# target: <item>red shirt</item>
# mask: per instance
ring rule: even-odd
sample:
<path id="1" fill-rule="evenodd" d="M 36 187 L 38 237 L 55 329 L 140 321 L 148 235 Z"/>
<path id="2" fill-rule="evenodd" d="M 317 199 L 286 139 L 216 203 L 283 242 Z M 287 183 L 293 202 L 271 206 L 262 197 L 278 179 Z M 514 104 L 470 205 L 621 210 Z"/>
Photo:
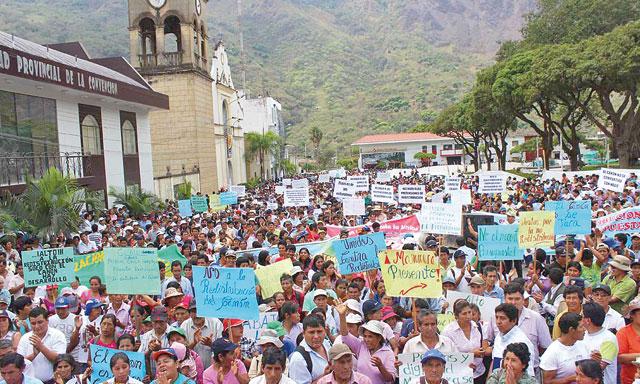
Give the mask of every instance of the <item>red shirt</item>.
<path id="1" fill-rule="evenodd" d="M 633 328 L 631 324 L 629 324 L 618 331 L 616 335 L 619 346 L 619 354 L 640 353 L 640 337 Z M 636 367 L 632 364 L 621 364 L 621 384 L 631 384 L 633 383 L 636 371 Z"/>

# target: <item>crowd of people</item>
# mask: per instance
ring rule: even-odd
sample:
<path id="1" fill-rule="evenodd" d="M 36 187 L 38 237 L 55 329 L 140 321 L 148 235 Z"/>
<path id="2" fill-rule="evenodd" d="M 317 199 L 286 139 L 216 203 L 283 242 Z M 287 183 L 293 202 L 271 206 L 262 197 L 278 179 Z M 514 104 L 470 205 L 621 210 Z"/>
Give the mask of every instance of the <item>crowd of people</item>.
<path id="1" fill-rule="evenodd" d="M 168 201 L 164 210 L 132 217 L 124 207 L 83 213 L 77 233 L 61 233 L 55 238 L 40 239 L 30 234 L 4 234 L 0 256 L 0 375 L 6 384 L 92 383 L 91 345 L 120 350 L 109 358 L 111 373 L 108 383 L 207 384 L 327 384 L 378 384 L 398 382 L 401 365 L 398 354 L 419 354 L 422 371 L 419 383 L 448 383 L 444 376 L 449 354 L 470 353 L 474 383 L 508 384 L 549 383 L 640 383 L 640 296 L 640 233 L 616 233 L 608 237 L 592 224 L 591 234 L 558 236 L 554 248 L 524 250 L 520 260 L 498 262 L 484 261 L 477 251 L 478 237 L 474 214 L 493 215 L 497 222 L 517 223 L 519 212 L 542 210 L 546 201 L 590 199 L 593 219 L 640 204 L 640 186 L 632 173 L 622 193 L 597 188 L 598 175 L 545 180 L 509 178 L 505 194 L 478 194 L 478 177 L 463 176 L 462 188 L 471 190 L 472 202 L 465 207 L 464 233 L 445 244 L 445 238 L 438 233 L 407 233 L 395 238 L 387 237 L 387 245 L 396 249 L 433 251 L 438 257 L 442 278 L 442 296 L 425 298 L 394 297 L 387 294 L 380 270 L 341 276 L 334 259 L 324 254 L 312 254 L 304 244 L 329 239 L 326 226 L 357 227 L 359 235 L 381 231 L 381 223 L 417 213 L 421 205 L 376 203 L 367 191 L 358 194 L 365 199 L 366 215 L 344 217 L 340 201 L 334 197 L 332 183 L 319 183 L 316 175 L 308 175 L 311 203 L 304 207 L 283 207 L 283 197 L 275 192 L 276 183 L 268 182 L 242 196 L 237 205 L 181 217 L 175 202 Z M 22 251 L 72 246 L 76 254 L 92 253 L 108 247 L 150 247 L 160 249 L 176 244 L 186 262 L 158 263 L 161 289 L 155 296 L 111 294 L 98 276 L 66 286 L 25 286 L 21 255 Z M 213 265 L 232 268 L 261 268 L 290 258 L 293 269 L 280 277 L 281 291 L 263 298 L 258 285 L 257 298 L 262 312 L 277 312 L 277 320 L 264 325 L 256 341 L 244 334 L 244 320 L 199 317 L 194 296 L 193 267 Z M 448 201 L 443 178 L 412 172 L 394 177 L 389 185 L 414 184 L 425 185 L 427 200 Z M 132 377 L 130 351 L 142 352 L 147 360 L 145 377 Z M 489 316 L 483 316 L 474 297 L 489 297 L 500 301 Z M 450 304 L 445 298 L 451 290 L 473 295 Z M 452 312 L 455 320 L 438 329 L 438 318 Z M 345 228 L 339 237 L 350 236 Z"/>

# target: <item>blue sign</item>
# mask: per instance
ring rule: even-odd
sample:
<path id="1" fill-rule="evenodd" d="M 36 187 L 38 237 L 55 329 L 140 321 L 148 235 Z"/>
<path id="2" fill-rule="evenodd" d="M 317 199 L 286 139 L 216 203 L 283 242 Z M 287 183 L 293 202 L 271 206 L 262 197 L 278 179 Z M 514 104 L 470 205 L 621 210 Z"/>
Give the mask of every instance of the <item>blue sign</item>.
<path id="1" fill-rule="evenodd" d="M 197 315 L 201 317 L 232 318 L 247 320 L 259 320 L 259 313 L 256 295 L 256 279 L 254 270 L 250 268 L 221 268 L 213 266 L 205 267 L 193 266 L 193 273 Z"/>
<path id="2" fill-rule="evenodd" d="M 144 378 L 146 374 L 145 355 L 142 353 L 111 349 L 94 344 L 90 344 L 90 348 L 92 373 L 88 384 L 93 384 L 104 383 L 109 379 L 114 377 L 110 367 L 110 358 L 116 353 L 121 352 L 126 354 L 130 361 L 130 377 L 134 378 L 140 381 Z"/>
<path id="3" fill-rule="evenodd" d="M 591 234 L 591 200 L 570 200 L 568 201 L 549 201 L 545 202 L 545 211 L 555 211 L 556 217 L 554 230 L 556 235 L 579 234 Z"/>
<path id="4" fill-rule="evenodd" d="M 338 264 L 340 273 L 344 275 L 356 273 L 380 268 L 378 254 L 381 251 L 386 250 L 386 244 L 384 238 L 384 234 L 381 232 L 333 241 L 333 247 Z"/>
<path id="5" fill-rule="evenodd" d="M 234 205 L 238 203 L 238 194 L 234 192 L 222 192 L 219 194 L 220 200 L 220 204 L 223 205 Z"/>
<path id="6" fill-rule="evenodd" d="M 478 252 L 480 261 L 497 260 L 523 260 L 524 250 L 519 248 L 518 243 L 518 224 L 512 224 L 510 225 L 482 225 L 478 226 Z"/>
<path id="7" fill-rule="evenodd" d="M 179 200 L 178 203 L 178 207 L 180 216 L 185 217 L 190 216 L 192 215 L 191 200 Z"/>

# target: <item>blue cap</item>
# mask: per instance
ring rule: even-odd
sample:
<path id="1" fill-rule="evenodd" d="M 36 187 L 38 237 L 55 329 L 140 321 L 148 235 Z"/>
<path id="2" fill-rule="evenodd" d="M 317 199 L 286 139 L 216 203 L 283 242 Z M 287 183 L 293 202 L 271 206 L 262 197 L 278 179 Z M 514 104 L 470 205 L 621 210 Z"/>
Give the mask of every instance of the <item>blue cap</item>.
<path id="1" fill-rule="evenodd" d="M 61 296 L 57 298 L 55 302 L 55 308 L 69 308 L 70 306 L 69 300 L 65 296 Z"/>
<path id="2" fill-rule="evenodd" d="M 381 310 L 383 306 L 382 305 L 381 303 L 377 302 L 374 300 L 366 300 L 362 305 L 362 311 L 364 315 L 368 315 L 371 313 Z"/>
<path id="3" fill-rule="evenodd" d="M 104 305 L 102 302 L 97 299 L 91 299 L 87 301 L 85 305 L 85 315 L 89 316 L 91 312 L 94 308 L 98 308 Z"/>
<path id="4" fill-rule="evenodd" d="M 451 276 L 447 276 L 442 280 L 442 284 L 449 283 L 455 284 L 455 279 Z"/>
<path id="5" fill-rule="evenodd" d="M 421 360 L 421 364 L 425 364 L 428 360 L 433 359 L 437 359 L 441 361 L 445 364 L 446 364 L 446 359 L 445 357 L 439 350 L 435 349 L 431 349 L 431 350 L 426 351 Z"/>

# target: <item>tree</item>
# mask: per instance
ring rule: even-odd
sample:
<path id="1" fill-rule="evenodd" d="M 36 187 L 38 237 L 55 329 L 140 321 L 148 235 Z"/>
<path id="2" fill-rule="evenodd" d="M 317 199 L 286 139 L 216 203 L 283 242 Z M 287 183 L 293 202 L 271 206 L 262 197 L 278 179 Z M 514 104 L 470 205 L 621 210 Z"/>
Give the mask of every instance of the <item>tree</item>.
<path id="1" fill-rule="evenodd" d="M 114 188 L 110 188 L 109 195 L 115 198 L 114 204 L 123 205 L 128 210 L 130 215 L 135 217 L 139 217 L 146 213 L 152 212 L 161 208 L 161 201 L 154 194 L 143 191 L 138 185 L 126 188 L 128 190 L 119 191 Z"/>
<path id="2" fill-rule="evenodd" d="M 252 132 L 244 134 L 245 144 L 245 157 L 250 160 L 257 158 L 260 164 L 260 175 L 263 180 L 265 177 L 265 173 L 264 166 L 265 158 L 268 153 L 273 153 L 279 146 L 279 136 L 273 132 L 270 131 L 263 134 Z"/>
<path id="3" fill-rule="evenodd" d="M 22 229 L 26 229 L 45 241 L 61 232 L 67 233 L 78 230 L 81 221 L 80 214 L 87 205 L 96 207 L 101 204 L 99 199 L 79 187 L 76 180 L 64 175 L 59 171 L 52 167 L 44 173 L 40 179 L 27 179 L 25 192 L 17 196 L 9 195 L 5 196 L 1 203 L 3 213 L 13 216 L 12 223 Z"/>
<path id="4" fill-rule="evenodd" d="M 323 137 L 323 133 L 321 129 L 319 127 L 315 126 L 311 128 L 310 137 L 310 139 L 314 147 L 315 157 L 317 158 L 319 151 L 320 145 Z"/>
<path id="5" fill-rule="evenodd" d="M 176 191 L 176 199 L 179 200 L 183 200 L 190 199 L 192 195 L 192 183 L 189 181 L 185 181 L 179 185 Z"/>
<path id="6" fill-rule="evenodd" d="M 432 153 L 424 152 L 418 152 L 414 154 L 413 158 L 421 161 L 422 165 L 426 166 L 430 166 L 431 164 L 431 160 L 435 159 L 436 155 Z"/>
<path id="7" fill-rule="evenodd" d="M 356 157 L 348 157 L 341 159 L 337 160 L 337 165 L 342 167 L 347 170 L 352 170 L 358 167 L 358 158 Z"/>

